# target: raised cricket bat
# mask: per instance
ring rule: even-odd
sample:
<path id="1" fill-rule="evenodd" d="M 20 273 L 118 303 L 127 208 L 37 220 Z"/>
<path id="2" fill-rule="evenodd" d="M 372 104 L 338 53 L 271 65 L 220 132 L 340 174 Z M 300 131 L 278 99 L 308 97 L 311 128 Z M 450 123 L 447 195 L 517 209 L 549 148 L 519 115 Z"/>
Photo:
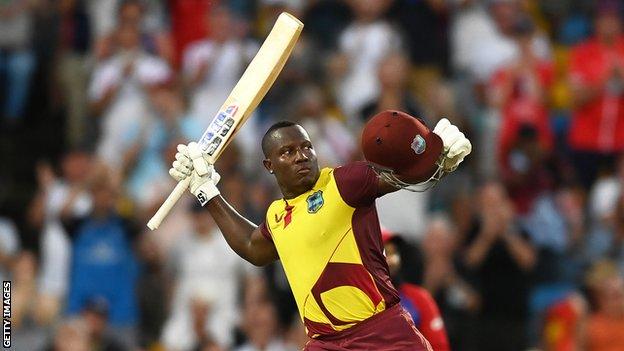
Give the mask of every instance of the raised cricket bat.
<path id="1" fill-rule="evenodd" d="M 246 121 L 270 88 L 286 62 L 303 28 L 303 23 L 290 14 L 284 12 L 280 14 L 274 26 L 268 36 L 234 88 L 198 142 L 202 150 L 208 154 L 208 158 L 211 163 L 215 162 L 240 128 Z M 151 229 L 156 229 L 188 187 L 191 178 L 187 178 L 179 183 L 146 225 Z"/>

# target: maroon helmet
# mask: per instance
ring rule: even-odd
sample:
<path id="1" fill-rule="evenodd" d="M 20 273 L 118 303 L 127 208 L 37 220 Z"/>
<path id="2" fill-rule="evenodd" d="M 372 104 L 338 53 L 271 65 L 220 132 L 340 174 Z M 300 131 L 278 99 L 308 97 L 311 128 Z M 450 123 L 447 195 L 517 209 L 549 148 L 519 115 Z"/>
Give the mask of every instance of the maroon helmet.
<path id="1" fill-rule="evenodd" d="M 379 113 L 370 119 L 366 124 L 362 133 L 362 149 L 366 159 L 380 177 L 399 188 L 404 188 L 415 191 L 423 191 L 434 185 L 444 175 L 440 161 L 443 149 L 442 139 L 418 119 L 400 111 L 388 110 Z"/>

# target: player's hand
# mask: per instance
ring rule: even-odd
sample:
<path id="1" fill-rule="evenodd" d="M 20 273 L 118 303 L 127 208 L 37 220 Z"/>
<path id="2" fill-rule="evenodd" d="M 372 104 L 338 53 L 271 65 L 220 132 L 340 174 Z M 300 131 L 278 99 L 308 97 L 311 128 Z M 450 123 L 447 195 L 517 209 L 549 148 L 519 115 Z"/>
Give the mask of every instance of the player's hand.
<path id="1" fill-rule="evenodd" d="M 445 171 L 449 172 L 454 171 L 467 155 L 471 153 L 472 147 L 470 141 L 465 136 L 455 125 L 451 124 L 449 120 L 443 117 L 436 125 L 433 132 L 440 136 L 443 142 L 443 150 L 444 154 L 443 167 Z"/>
<path id="2" fill-rule="evenodd" d="M 197 143 L 193 142 L 187 145 L 181 144 L 177 146 L 178 151 L 175 156 L 176 160 L 173 162 L 172 167 L 169 171 L 170 175 L 177 181 L 183 181 L 190 176 L 190 183 L 189 187 L 190 191 L 198 200 L 202 206 L 206 204 L 212 198 L 220 194 L 216 186 L 220 180 L 220 176 L 215 170 L 213 165 L 207 161 L 204 154 Z"/>

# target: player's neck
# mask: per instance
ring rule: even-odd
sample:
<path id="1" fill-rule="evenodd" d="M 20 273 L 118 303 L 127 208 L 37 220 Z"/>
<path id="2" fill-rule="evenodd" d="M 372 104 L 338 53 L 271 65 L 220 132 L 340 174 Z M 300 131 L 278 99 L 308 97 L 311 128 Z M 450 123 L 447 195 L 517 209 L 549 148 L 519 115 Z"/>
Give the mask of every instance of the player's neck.
<path id="1" fill-rule="evenodd" d="M 298 189 L 288 189 L 282 188 L 280 189 L 282 193 L 284 199 L 288 200 L 293 199 L 297 197 L 302 194 L 306 193 L 308 191 L 314 187 L 309 187 L 309 186 L 304 188 Z"/>
<path id="2" fill-rule="evenodd" d="M 317 171 L 314 179 L 311 183 L 303 184 L 292 185 L 284 184 L 278 179 L 278 187 L 279 187 L 284 199 L 287 200 L 293 199 L 305 193 L 314 188 L 315 185 L 318 181 L 320 177 L 320 171 Z"/>
<path id="3" fill-rule="evenodd" d="M 280 190 L 282 194 L 284 199 L 287 200 L 293 199 L 305 193 L 314 188 L 314 186 L 318 180 L 320 176 L 317 176 L 313 184 L 309 185 L 302 185 L 298 187 L 289 188 L 280 184 Z"/>

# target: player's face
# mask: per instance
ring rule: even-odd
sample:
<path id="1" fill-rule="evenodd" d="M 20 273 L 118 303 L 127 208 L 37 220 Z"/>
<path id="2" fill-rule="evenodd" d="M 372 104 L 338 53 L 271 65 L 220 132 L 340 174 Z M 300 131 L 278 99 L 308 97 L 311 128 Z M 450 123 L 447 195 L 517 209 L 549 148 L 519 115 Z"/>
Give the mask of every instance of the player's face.
<path id="1" fill-rule="evenodd" d="M 293 126 L 280 129 L 275 132 L 271 149 L 265 164 L 268 169 L 273 172 L 285 197 L 293 197 L 301 194 L 307 191 L 313 187 L 317 180 L 320 172 L 318 166 L 316 154 L 312 144 L 306 131 L 301 126 Z"/>

